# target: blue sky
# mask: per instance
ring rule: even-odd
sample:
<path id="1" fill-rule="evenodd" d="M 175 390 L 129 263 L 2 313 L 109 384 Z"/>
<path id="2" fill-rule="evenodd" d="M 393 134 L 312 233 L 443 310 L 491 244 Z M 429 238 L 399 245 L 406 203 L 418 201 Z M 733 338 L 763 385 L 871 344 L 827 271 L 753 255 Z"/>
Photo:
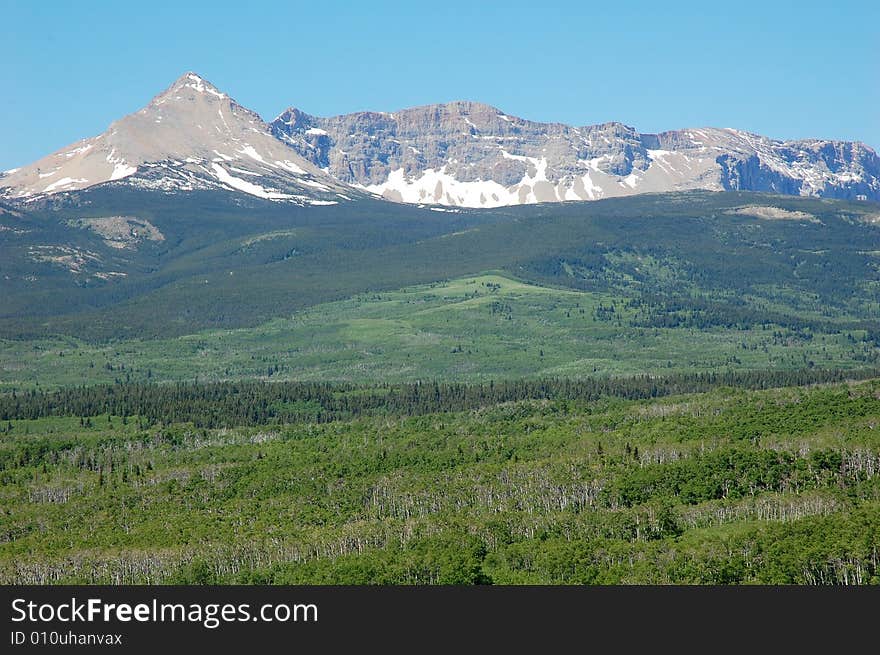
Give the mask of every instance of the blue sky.
<path id="1" fill-rule="evenodd" d="M 313 114 L 328 115 L 366 109 L 391 111 L 409 106 L 460 99 L 480 100 L 527 119 L 583 125 L 618 119 L 645 132 L 705 125 L 745 129 L 778 138 L 822 137 L 860 140 L 880 149 L 880 1 L 786 2 L 592 2 L 516 1 L 496 2 L 315 2 L 94 2 L 46 3 L 0 0 L 0 90 L 0 170 L 28 163 L 75 140 L 100 133 L 114 120 L 141 107 L 185 71 L 194 70 L 269 121 L 291 104 Z"/>

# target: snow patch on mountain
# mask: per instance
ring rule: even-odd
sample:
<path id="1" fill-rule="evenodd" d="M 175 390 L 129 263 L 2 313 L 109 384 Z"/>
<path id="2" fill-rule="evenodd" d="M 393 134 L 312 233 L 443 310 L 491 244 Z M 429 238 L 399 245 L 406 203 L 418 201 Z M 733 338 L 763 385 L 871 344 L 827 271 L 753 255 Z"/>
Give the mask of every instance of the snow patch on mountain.
<path id="1" fill-rule="evenodd" d="M 258 197 L 275 200 L 292 198 L 293 196 L 275 191 L 268 190 L 258 185 L 231 175 L 221 166 L 212 162 L 212 167 L 216 175 L 220 182 L 232 188 Z"/>
<path id="2" fill-rule="evenodd" d="M 122 179 L 137 172 L 137 167 L 127 165 L 121 162 L 115 164 L 112 173 L 111 171 L 110 181 Z"/>
<path id="3" fill-rule="evenodd" d="M 44 192 L 50 192 L 64 188 L 88 183 L 88 179 L 82 178 L 78 179 L 69 177 L 64 177 L 48 185 L 44 190 Z"/>

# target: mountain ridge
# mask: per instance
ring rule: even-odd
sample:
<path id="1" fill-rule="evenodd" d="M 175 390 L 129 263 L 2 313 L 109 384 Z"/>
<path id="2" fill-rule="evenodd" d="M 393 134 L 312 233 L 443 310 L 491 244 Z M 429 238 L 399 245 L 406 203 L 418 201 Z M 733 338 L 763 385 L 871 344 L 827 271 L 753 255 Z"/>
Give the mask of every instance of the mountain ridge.
<path id="1" fill-rule="evenodd" d="M 880 199 L 880 157 L 864 143 L 819 139 L 777 140 L 731 128 L 688 128 L 657 133 L 639 133 L 635 128 L 615 121 L 577 127 L 559 123 L 542 123 L 514 117 L 488 104 L 470 101 L 458 101 L 387 112 L 359 112 L 326 118 L 313 116 L 291 106 L 271 122 L 275 135 L 338 179 L 391 200 L 482 207 L 547 201 L 588 200 L 647 192 L 690 190 L 742 190 L 849 199 Z"/>
<path id="2" fill-rule="evenodd" d="M 0 173 L 0 197 L 14 201 L 26 201 L 103 184 L 132 186 L 170 193 L 198 190 L 222 190 L 303 205 L 318 205 L 345 201 L 366 193 L 397 202 L 483 208 L 544 202 L 581 201 L 657 192 L 742 190 L 852 200 L 880 200 L 880 158 L 872 148 L 861 142 L 820 139 L 778 140 L 731 128 L 692 128 L 647 134 L 618 121 L 579 126 L 533 121 L 511 115 L 491 105 L 469 100 L 423 105 L 391 112 L 366 111 L 323 118 L 290 106 L 269 123 L 194 72 L 186 72 L 141 109 L 112 123 L 103 134 L 76 142 L 29 165 Z"/>

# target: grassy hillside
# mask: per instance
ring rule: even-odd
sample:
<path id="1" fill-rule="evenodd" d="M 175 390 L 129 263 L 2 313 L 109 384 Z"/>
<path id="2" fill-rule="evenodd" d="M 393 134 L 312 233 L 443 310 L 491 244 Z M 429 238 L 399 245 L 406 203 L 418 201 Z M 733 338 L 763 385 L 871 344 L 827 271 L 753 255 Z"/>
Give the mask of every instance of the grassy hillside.
<path id="1" fill-rule="evenodd" d="M 880 381 L 763 391 L 722 390 L 653 400 L 527 401 L 486 405 L 474 411 L 211 430 L 180 424 L 148 427 L 135 416 L 52 417 L 7 422 L 0 445 L 0 582 L 534 583 L 864 583 L 880 581 L 877 546 L 880 537 Z"/>
<path id="2" fill-rule="evenodd" d="M 195 335 L 159 340 L 132 340 L 99 346 L 72 338 L 31 341 L 0 341 L 0 390 L 122 381 L 211 380 L 250 378 L 345 381 L 481 380 L 552 377 L 584 378 L 593 376 L 731 370 L 851 369 L 877 365 L 880 356 L 865 330 L 828 321 L 815 327 L 803 326 L 797 312 L 779 313 L 779 322 L 701 327 L 685 324 L 657 328 L 647 324 L 652 312 L 638 303 L 638 295 L 537 286 L 494 273 L 382 293 L 362 294 L 348 300 L 324 304 L 249 329 L 205 331 Z"/>

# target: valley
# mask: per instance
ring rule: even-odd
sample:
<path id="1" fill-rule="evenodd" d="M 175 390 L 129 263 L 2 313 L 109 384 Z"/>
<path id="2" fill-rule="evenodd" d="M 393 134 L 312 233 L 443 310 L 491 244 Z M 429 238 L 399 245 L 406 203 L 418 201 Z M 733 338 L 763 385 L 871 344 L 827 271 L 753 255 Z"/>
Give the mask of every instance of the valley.
<path id="1" fill-rule="evenodd" d="M 97 188 L 57 201 L 24 205 L 3 216 L 4 296 L 0 332 L 0 582 L 22 584 L 864 584 L 878 581 L 880 374 L 880 235 L 875 204 L 758 194 L 690 192 L 577 203 L 442 212 L 366 199 L 350 205 L 301 207 L 219 193 L 169 197 Z"/>
<path id="2" fill-rule="evenodd" d="M 106 131 L 0 175 L 0 584 L 861 584 L 880 583 L 880 162 L 874 149 L 857 142 L 822 139 L 778 140 L 730 128 L 689 128 L 652 134 L 615 121 L 578 127 L 520 119 L 484 103 L 456 102 L 321 118 L 292 107 L 268 122 L 195 73 L 186 73 L 142 108 L 112 123 Z"/>

